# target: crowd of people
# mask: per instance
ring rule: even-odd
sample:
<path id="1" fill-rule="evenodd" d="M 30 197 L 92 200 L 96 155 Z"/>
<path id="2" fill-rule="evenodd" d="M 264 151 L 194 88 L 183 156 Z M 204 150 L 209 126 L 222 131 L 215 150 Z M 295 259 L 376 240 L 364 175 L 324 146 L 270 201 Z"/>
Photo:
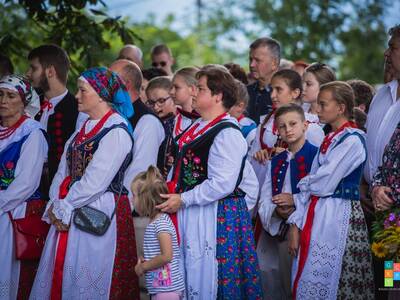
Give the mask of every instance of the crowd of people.
<path id="1" fill-rule="evenodd" d="M 138 299 L 145 293 L 156 299 L 397 299 L 399 292 L 383 290 L 383 263 L 371 255 L 371 226 L 376 214 L 397 209 L 400 203 L 400 24 L 390 29 L 388 47 L 385 53 L 384 83 L 377 91 L 368 83 L 358 79 L 338 81 L 334 69 L 322 62 L 291 61 L 281 58 L 281 44 L 270 37 L 257 38 L 249 47 L 249 74 L 236 63 L 189 66 L 173 71 L 175 60 L 167 44 L 155 45 L 151 51 L 152 68 L 144 69 L 142 49 L 134 45 L 124 45 L 115 61 L 107 66 L 90 67 L 78 76 L 76 93 L 68 92 L 67 85 L 70 62 L 65 50 L 54 44 L 43 45 L 31 50 L 27 58 L 30 66 L 24 75 L 15 74 L 12 62 L 4 55 L 0 56 L 0 264 L 0 299 Z"/>

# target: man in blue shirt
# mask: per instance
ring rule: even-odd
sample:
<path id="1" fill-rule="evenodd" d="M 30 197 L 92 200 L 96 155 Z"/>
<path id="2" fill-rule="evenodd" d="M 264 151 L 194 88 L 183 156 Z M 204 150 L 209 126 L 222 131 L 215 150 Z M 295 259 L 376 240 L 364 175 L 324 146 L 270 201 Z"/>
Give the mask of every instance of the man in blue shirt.
<path id="1" fill-rule="evenodd" d="M 271 38 L 266 37 L 264 38 L 260 38 L 256 40 L 250 45 L 249 64 L 251 74 L 257 81 L 247 86 L 250 99 L 249 104 L 247 109 L 249 118 L 253 119 L 257 125 L 260 123 L 260 116 L 268 114 L 272 110 L 271 89 L 269 85 L 273 74 L 278 70 L 280 62 L 280 46 L 279 42 Z"/>

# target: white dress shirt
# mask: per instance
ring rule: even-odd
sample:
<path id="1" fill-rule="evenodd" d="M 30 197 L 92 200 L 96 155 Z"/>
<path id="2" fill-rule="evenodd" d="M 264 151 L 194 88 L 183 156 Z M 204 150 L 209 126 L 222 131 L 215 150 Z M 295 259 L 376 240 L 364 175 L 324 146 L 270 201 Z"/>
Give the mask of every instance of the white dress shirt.
<path id="1" fill-rule="evenodd" d="M 364 176 L 368 183 L 370 183 L 377 169 L 382 163 L 382 159 L 385 146 L 388 144 L 390 139 L 393 134 L 396 127 L 400 120 L 400 101 L 398 101 L 399 97 L 397 97 L 398 81 L 394 80 L 381 87 L 378 91 L 371 103 L 366 123 L 367 135 L 366 141 L 368 154 L 367 162 L 364 171 Z"/>

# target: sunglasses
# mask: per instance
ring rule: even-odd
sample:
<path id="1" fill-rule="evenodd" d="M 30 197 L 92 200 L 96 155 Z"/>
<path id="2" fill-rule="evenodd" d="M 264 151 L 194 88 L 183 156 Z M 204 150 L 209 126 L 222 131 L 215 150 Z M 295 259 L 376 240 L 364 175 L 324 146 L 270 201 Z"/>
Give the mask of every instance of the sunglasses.
<path id="1" fill-rule="evenodd" d="M 162 105 L 169 99 L 171 98 L 171 96 L 167 96 L 169 97 L 154 99 L 156 100 L 148 99 L 146 102 L 146 103 L 148 106 L 153 107 L 157 104 Z"/>
<path id="2" fill-rule="evenodd" d="M 160 67 L 165 67 L 167 64 L 167 62 L 163 61 L 159 62 L 152 62 L 152 66 L 155 67 L 162 66 Z"/>

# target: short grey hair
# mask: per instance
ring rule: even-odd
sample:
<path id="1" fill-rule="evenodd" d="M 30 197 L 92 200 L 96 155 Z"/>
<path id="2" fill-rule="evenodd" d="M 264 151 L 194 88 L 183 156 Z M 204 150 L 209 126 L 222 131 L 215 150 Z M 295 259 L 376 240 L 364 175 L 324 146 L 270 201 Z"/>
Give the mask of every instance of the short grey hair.
<path id="1" fill-rule="evenodd" d="M 264 38 L 259 38 L 252 42 L 249 48 L 252 50 L 256 49 L 260 47 L 268 47 L 271 53 L 272 57 L 276 60 L 278 64 L 280 63 L 281 55 L 281 48 L 280 43 L 276 40 L 272 38 L 266 37 L 262 37 Z"/>
<path id="2" fill-rule="evenodd" d="M 120 51 L 120 56 L 123 51 L 123 50 L 128 49 L 133 49 L 137 51 L 138 56 L 139 60 L 142 60 L 143 58 L 143 53 L 141 49 L 135 45 L 129 44 L 125 45 Z M 121 58 L 123 58 L 122 56 Z"/>

